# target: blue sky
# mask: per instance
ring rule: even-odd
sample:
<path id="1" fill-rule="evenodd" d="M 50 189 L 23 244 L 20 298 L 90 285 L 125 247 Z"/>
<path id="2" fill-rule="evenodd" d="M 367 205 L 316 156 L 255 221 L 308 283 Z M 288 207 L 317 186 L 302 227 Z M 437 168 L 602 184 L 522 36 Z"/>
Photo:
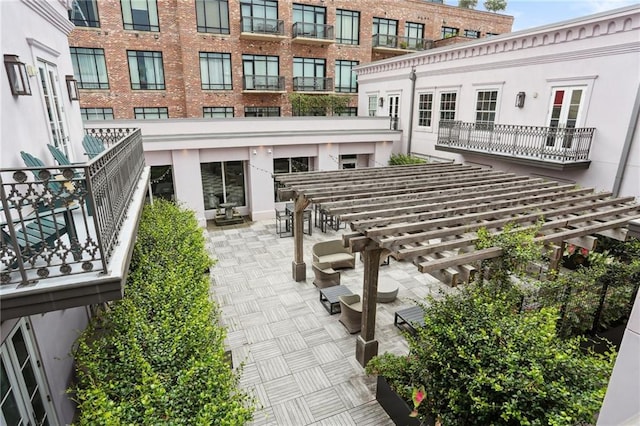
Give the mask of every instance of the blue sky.
<path id="1" fill-rule="evenodd" d="M 633 1 L 629 0 L 507 0 L 507 11 L 499 12 L 514 16 L 514 20 L 513 31 L 521 30 L 571 19 L 638 3 L 638 0 Z M 458 5 L 458 0 L 446 0 L 445 4 Z M 485 0 L 478 0 L 478 5 L 477 10 L 484 10 L 482 4 Z"/>

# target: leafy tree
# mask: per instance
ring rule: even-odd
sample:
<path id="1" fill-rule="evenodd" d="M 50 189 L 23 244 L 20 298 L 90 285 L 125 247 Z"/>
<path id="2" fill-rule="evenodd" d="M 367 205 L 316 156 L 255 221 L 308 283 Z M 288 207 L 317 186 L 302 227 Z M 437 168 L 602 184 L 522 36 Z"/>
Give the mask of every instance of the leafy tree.
<path id="1" fill-rule="evenodd" d="M 458 6 L 462 8 L 475 9 L 477 5 L 478 0 L 459 0 L 459 2 Z"/>
<path id="2" fill-rule="evenodd" d="M 427 162 L 426 160 L 421 158 L 410 155 L 404 154 L 391 154 L 388 164 L 391 165 L 402 165 L 419 164 L 423 164 Z"/>
<path id="3" fill-rule="evenodd" d="M 507 6 L 507 1 L 505 0 L 486 0 L 483 4 L 486 10 L 488 11 L 495 12 L 505 10 Z"/>

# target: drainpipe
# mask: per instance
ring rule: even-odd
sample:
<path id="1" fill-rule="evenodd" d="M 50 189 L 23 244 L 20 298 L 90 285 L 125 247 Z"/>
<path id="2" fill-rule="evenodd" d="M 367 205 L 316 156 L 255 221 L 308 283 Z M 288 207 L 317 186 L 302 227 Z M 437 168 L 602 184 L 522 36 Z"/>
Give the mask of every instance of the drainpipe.
<path id="1" fill-rule="evenodd" d="M 640 114 L 640 86 L 639 84 L 637 91 L 634 105 L 632 111 L 631 116 L 624 143 L 615 178 L 612 192 L 614 197 L 618 197 L 629 156 L 635 132 L 638 125 L 638 121 Z"/>
<path id="2" fill-rule="evenodd" d="M 415 90 L 416 80 L 417 78 L 415 70 L 415 66 L 413 66 L 409 77 L 411 81 L 411 93 L 409 123 L 408 122 L 407 154 L 411 156 L 411 149 L 412 133 L 414 110 Z"/>

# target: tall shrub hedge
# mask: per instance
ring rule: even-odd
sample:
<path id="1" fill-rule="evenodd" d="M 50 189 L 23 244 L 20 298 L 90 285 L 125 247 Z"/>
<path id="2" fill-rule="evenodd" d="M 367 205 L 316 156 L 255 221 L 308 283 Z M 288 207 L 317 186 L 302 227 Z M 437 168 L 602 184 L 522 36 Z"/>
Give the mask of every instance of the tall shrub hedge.
<path id="1" fill-rule="evenodd" d="M 145 207 L 139 229 L 123 299 L 112 304 L 110 308 L 95 318 L 79 339 L 76 355 L 78 381 L 73 391 L 79 406 L 78 425 L 108 425 L 131 424 L 149 425 L 178 424 L 234 425 L 246 423 L 252 418 L 253 401 L 238 388 L 239 375 L 230 368 L 224 353 L 225 330 L 219 325 L 217 308 L 209 299 L 209 278 L 202 273 L 213 264 L 205 251 L 203 235 L 192 212 L 186 211 L 171 203 L 160 200 Z"/>

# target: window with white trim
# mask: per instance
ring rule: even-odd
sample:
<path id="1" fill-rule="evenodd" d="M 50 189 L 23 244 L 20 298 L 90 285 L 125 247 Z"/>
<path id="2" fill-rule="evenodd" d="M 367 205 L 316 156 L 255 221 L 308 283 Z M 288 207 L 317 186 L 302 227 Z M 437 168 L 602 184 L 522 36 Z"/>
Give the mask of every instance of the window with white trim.
<path id="1" fill-rule="evenodd" d="M 372 117 L 377 115 L 378 98 L 376 95 L 372 95 L 368 97 L 368 116 Z"/>
<path id="2" fill-rule="evenodd" d="M 477 92 L 477 98 L 475 114 L 475 120 L 477 124 L 485 124 L 489 128 L 495 121 L 497 104 L 498 94 L 498 90 L 484 90 Z"/>
<path id="3" fill-rule="evenodd" d="M 418 110 L 418 126 L 423 127 L 431 127 L 432 123 L 433 101 L 433 93 L 419 93 Z"/>
<path id="4" fill-rule="evenodd" d="M 442 92 L 440 95 L 440 121 L 451 121 L 455 120 L 456 114 L 456 110 L 457 92 Z"/>

